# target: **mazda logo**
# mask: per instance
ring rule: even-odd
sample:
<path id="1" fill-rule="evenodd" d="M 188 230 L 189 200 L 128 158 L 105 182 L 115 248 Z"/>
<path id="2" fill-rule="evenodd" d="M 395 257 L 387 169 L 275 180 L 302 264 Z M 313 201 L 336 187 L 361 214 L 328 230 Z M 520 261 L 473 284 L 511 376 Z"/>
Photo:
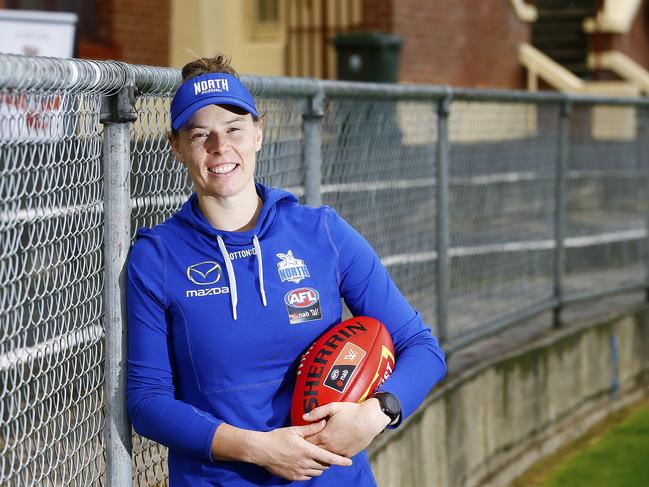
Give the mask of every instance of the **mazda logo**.
<path id="1" fill-rule="evenodd" d="M 193 265 L 187 268 L 187 278 L 193 283 L 199 285 L 208 285 L 216 283 L 221 279 L 221 268 L 219 264 L 213 261 L 205 261 Z"/>

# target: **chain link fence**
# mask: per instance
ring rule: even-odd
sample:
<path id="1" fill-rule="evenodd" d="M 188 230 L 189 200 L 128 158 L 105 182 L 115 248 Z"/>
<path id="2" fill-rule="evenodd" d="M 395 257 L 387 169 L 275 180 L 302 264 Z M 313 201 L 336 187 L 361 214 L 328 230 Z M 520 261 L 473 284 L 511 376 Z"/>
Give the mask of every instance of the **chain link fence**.
<path id="1" fill-rule="evenodd" d="M 559 318 L 561 307 L 575 301 L 649 287 L 649 216 L 648 104 L 644 101 L 450 89 L 440 87 L 371 85 L 299 79 L 247 77 L 243 79 L 257 98 L 264 121 L 264 146 L 258 157 L 257 178 L 264 183 L 291 190 L 307 204 L 330 204 L 371 242 L 398 285 L 450 352 L 550 308 Z M 136 228 L 156 225 L 178 210 L 193 188 L 186 172 L 170 153 L 167 141 L 170 99 L 180 80 L 178 70 L 112 63 L 0 55 L 0 462 L 0 486 L 124 485 L 155 486 L 167 485 L 166 448 L 132 433 L 124 412 L 123 323 L 119 300 L 119 275 Z"/>

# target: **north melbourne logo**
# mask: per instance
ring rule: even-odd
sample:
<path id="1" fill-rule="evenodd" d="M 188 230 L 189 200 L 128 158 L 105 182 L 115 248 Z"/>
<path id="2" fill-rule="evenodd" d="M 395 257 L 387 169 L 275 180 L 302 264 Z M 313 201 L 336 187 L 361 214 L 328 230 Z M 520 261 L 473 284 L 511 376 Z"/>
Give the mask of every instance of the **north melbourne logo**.
<path id="1" fill-rule="evenodd" d="M 277 265 L 279 274 L 282 282 L 290 281 L 297 284 L 302 280 L 310 276 L 308 269 L 303 260 L 294 257 L 291 249 L 286 254 L 282 253 L 275 254 L 282 260 Z"/>
<path id="2" fill-rule="evenodd" d="M 209 93 L 214 93 L 229 92 L 229 87 L 227 79 L 210 79 L 206 80 L 194 82 L 194 94 L 199 95 Z"/>
<path id="3" fill-rule="evenodd" d="M 216 262 L 212 261 L 205 261 L 189 266 L 187 269 L 187 277 L 192 283 L 203 286 L 204 285 L 208 285 L 216 283 L 220 280 L 222 274 L 220 265 Z"/>

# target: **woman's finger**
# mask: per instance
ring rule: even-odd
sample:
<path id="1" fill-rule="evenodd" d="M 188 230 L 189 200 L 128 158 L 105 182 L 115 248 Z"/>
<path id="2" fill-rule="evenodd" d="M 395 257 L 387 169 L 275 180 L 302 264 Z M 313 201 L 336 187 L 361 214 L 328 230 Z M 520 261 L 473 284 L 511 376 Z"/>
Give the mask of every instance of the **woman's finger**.
<path id="1" fill-rule="evenodd" d="M 319 421 L 315 423 L 310 423 L 306 425 L 300 426 L 296 426 L 292 427 L 294 432 L 303 438 L 309 436 L 313 435 L 317 433 L 323 429 L 326 424 L 326 421 Z"/>
<path id="2" fill-rule="evenodd" d="M 352 466 L 352 459 L 331 452 L 322 448 L 313 445 L 314 450 L 312 458 L 316 461 L 321 464 L 325 464 L 343 466 Z"/>
<path id="3" fill-rule="evenodd" d="M 309 469 L 305 471 L 305 475 L 309 477 L 317 477 L 322 475 L 324 471 L 325 470 L 317 469 Z"/>
<path id="4" fill-rule="evenodd" d="M 318 407 L 303 415 L 303 419 L 310 421 L 314 421 L 328 417 L 336 411 L 336 403 L 330 403 Z"/>
<path id="5" fill-rule="evenodd" d="M 313 464 L 306 468 L 308 468 L 318 470 L 327 470 L 330 466 L 331 465 L 322 462 L 318 462 L 316 459 Z"/>

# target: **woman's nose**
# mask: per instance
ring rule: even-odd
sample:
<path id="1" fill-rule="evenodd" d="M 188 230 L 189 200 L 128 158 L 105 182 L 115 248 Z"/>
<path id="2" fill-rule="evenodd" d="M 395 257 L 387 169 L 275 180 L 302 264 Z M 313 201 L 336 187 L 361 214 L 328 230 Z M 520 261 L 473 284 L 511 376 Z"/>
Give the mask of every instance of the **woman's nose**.
<path id="1" fill-rule="evenodd" d="M 222 153 L 226 149 L 228 145 L 226 137 L 218 134 L 211 134 L 208 138 L 206 146 L 206 150 L 210 153 Z"/>

